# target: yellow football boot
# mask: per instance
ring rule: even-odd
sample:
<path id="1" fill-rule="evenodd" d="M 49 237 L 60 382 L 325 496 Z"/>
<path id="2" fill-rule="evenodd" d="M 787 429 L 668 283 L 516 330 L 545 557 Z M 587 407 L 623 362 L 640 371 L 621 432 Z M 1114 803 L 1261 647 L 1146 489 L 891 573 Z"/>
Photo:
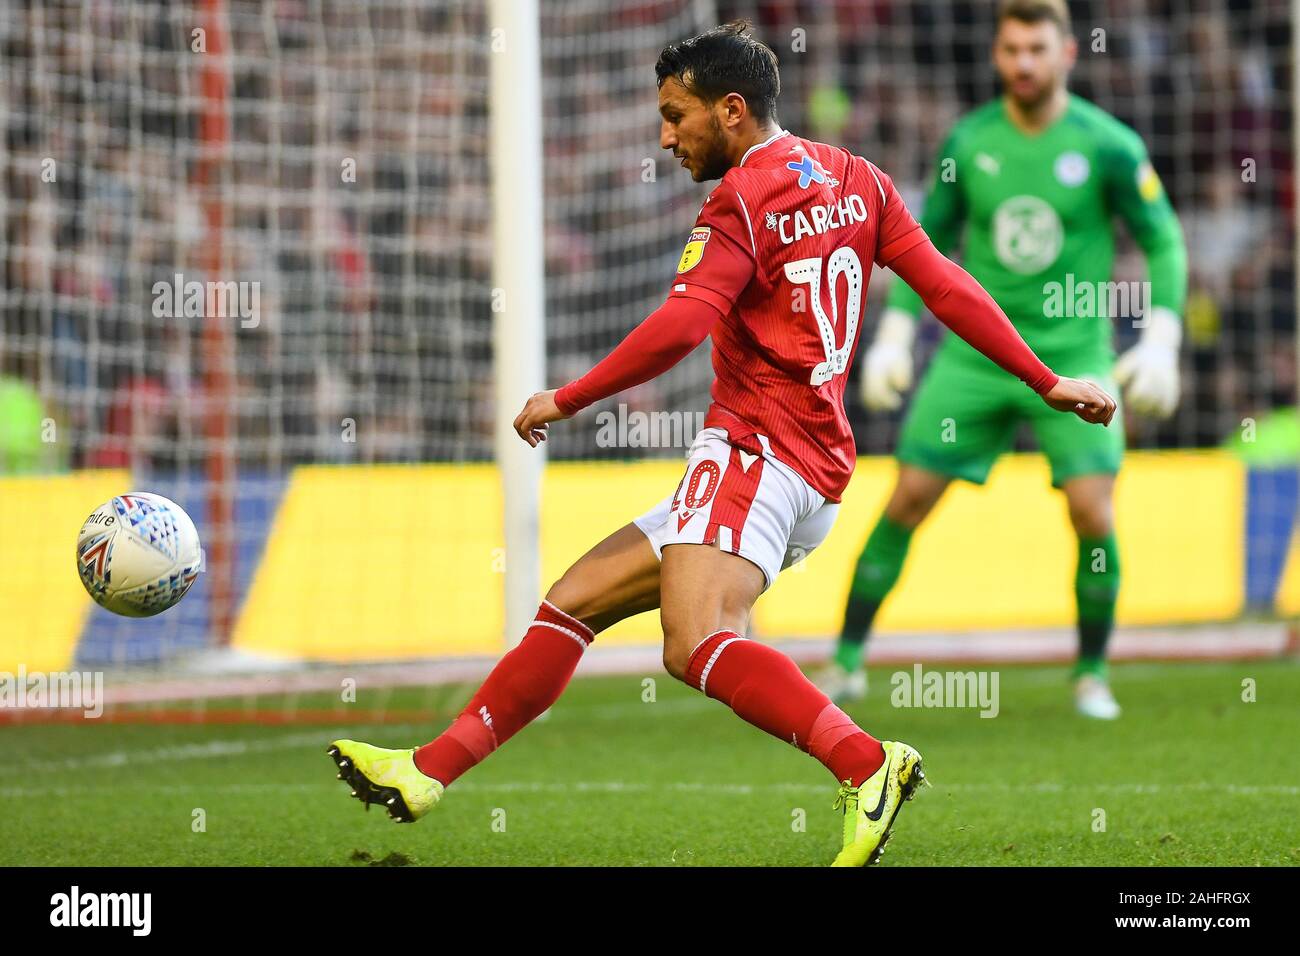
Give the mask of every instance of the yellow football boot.
<path id="1" fill-rule="evenodd" d="M 843 782 L 833 807 L 844 811 L 843 847 L 831 865 L 838 867 L 861 867 L 875 864 L 882 855 L 898 812 L 904 801 L 910 800 L 925 779 L 921 757 L 915 749 L 901 742 L 881 741 L 886 760 L 879 770 L 855 789 L 848 780 Z"/>
<path id="2" fill-rule="evenodd" d="M 333 742 L 327 751 L 339 768 L 338 778 L 347 782 L 352 788 L 351 795 L 362 801 L 368 809 L 371 802 L 384 805 L 391 817 L 398 822 L 414 822 L 429 812 L 439 802 L 445 787 L 438 781 L 422 773 L 416 766 L 413 759 L 414 749 L 400 750 L 384 749 L 353 740 L 341 739 Z"/>

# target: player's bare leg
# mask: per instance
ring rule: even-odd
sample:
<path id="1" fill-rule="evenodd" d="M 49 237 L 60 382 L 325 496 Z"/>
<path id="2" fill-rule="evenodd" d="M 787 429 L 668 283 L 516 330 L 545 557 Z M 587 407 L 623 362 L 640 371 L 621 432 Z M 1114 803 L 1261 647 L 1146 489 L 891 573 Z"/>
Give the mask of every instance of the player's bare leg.
<path id="1" fill-rule="evenodd" d="M 724 630 L 739 635 L 746 634 L 753 605 L 762 592 L 765 581 L 763 572 L 747 559 L 721 551 L 714 545 L 675 544 L 664 547 L 661 576 L 661 618 L 664 635 L 664 665 L 672 676 L 685 681 L 691 654 L 706 636 Z"/>
<path id="2" fill-rule="evenodd" d="M 660 583 L 660 563 L 645 534 L 633 524 L 629 523 L 604 539 L 575 562 L 547 592 L 546 600 L 583 623 L 596 635 L 622 619 L 659 607 Z"/>
<path id="3" fill-rule="evenodd" d="M 898 810 L 924 779 L 919 753 L 902 743 L 878 741 L 860 728 L 801 672 L 791 659 L 774 648 L 745 638 L 750 612 L 765 583 L 763 571 L 744 558 L 719 550 L 715 545 L 675 544 L 663 547 L 661 592 L 665 666 L 672 675 L 731 708 L 740 718 L 813 756 L 833 772 L 841 787 L 835 806 L 845 811 L 844 844 L 835 865 L 860 866 L 878 861 Z"/>
<path id="4" fill-rule="evenodd" d="M 1063 482 L 1062 488 L 1068 503 L 1070 519 L 1078 539 L 1078 560 L 1075 583 L 1078 624 L 1079 650 L 1074 672 L 1076 707 L 1082 715 L 1099 719 L 1116 719 L 1121 713 L 1107 683 L 1106 648 L 1113 629 L 1114 615 L 1120 580 L 1120 567 L 1113 517 L 1114 476 L 1109 474 L 1082 476 Z"/>
<path id="5" fill-rule="evenodd" d="M 501 659 L 455 721 L 435 740 L 415 750 L 390 750 L 351 740 L 335 741 L 328 750 L 355 796 L 366 804 L 381 803 L 398 822 L 413 822 L 435 806 L 451 783 L 545 711 L 559 698 L 594 635 L 625 617 L 658 607 L 660 564 L 646 536 L 631 523 L 610 535 L 585 554 L 553 585 L 522 641 Z"/>
<path id="6" fill-rule="evenodd" d="M 952 478 L 908 464 L 900 464 L 896 482 L 883 514 L 872 531 L 855 565 L 841 631 L 832 661 L 815 675 L 816 683 L 839 704 L 864 698 L 867 690 L 867 678 L 864 664 L 866 645 L 874 618 L 901 571 L 913 532 L 928 516 L 941 499 Z"/>

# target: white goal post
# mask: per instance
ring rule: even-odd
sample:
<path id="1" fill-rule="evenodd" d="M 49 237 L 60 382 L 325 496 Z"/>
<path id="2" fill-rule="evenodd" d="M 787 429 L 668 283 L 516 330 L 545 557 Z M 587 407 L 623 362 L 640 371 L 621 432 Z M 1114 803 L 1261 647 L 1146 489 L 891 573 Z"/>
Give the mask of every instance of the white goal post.
<path id="1" fill-rule="evenodd" d="M 538 604 L 540 584 L 539 496 L 546 445 L 530 448 L 512 429 L 513 416 L 529 396 L 544 386 L 545 310 L 543 194 L 542 81 L 537 0 L 491 0 L 489 121 L 492 207 L 493 288 L 492 292 L 495 416 L 495 456 L 500 472 L 504 542 L 505 646 L 512 646 L 522 638 Z"/>

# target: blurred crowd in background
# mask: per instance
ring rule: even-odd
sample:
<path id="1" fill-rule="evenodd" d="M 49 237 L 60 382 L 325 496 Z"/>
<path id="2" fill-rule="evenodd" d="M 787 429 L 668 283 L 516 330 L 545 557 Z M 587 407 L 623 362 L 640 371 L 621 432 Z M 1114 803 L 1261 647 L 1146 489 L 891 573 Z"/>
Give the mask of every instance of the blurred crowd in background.
<path id="1" fill-rule="evenodd" d="M 492 275 L 487 139 L 488 63 L 494 37 L 480 0 L 376 0 L 370 4 L 227 0 L 228 95 L 216 107 L 203 84 L 215 53 L 192 0 L 62 0 L 0 7 L 4 283 L 0 303 L 0 472 L 69 467 L 198 468 L 210 447 L 205 424 L 213 402 L 232 409 L 236 458 L 246 468 L 273 469 L 304 462 L 490 459 L 494 414 L 491 383 Z M 998 94 L 989 58 L 994 5 L 986 0 L 877 0 L 785 2 L 559 0 L 542 4 L 545 155 L 519 155 L 519 163 L 543 163 L 546 209 L 548 385 L 582 374 L 664 298 L 687 230 L 709 186 L 696 185 L 659 149 L 653 65 L 661 46 L 719 21 L 746 16 L 777 53 L 782 69 L 781 125 L 804 136 L 842 143 L 886 168 L 918 210 L 940 141 L 961 113 Z M 1082 51 L 1071 86 L 1141 132 L 1186 230 L 1191 270 L 1182 407 L 1168 423 L 1129 422 L 1133 446 L 1215 446 L 1236 434 L 1243 419 L 1294 404 L 1297 389 L 1289 14 L 1285 0 L 1082 0 L 1070 3 Z M 184 281 L 258 282 L 257 320 L 157 316 L 157 284 Z M 645 411 L 703 411 L 711 371 L 703 348 L 673 372 L 616 400 Z M 677 451 L 600 448 L 592 419 L 555 431 L 552 456 L 681 454 Z M 221 320 L 234 346 L 231 390 L 210 390 L 203 328 Z M 862 453 L 890 453 L 898 421 L 853 407 Z M 1115 279 L 1142 279 L 1144 262 L 1127 242 Z M 888 277 L 878 275 L 868 307 L 870 330 Z M 209 142 L 211 116 L 224 117 L 225 145 Z M 920 351 L 931 349 L 941 330 L 928 320 Z"/>

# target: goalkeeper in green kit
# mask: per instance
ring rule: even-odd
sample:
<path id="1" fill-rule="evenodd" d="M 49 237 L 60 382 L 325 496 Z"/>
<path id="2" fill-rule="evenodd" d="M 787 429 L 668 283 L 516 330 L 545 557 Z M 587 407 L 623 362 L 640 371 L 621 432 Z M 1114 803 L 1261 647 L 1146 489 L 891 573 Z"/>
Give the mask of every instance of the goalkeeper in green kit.
<path id="1" fill-rule="evenodd" d="M 1112 393 L 1122 384 L 1128 410 L 1158 418 L 1171 414 L 1178 399 L 1178 352 L 1186 284 L 1186 254 L 1181 229 L 1138 135 L 1111 115 L 1066 91 L 1066 79 L 1077 55 L 1065 0 L 1007 0 L 1000 5 L 993 55 L 1005 95 L 961 118 L 942 146 L 920 223 L 942 252 L 962 251 L 964 266 L 996 300 L 1034 351 L 1062 375 L 1093 380 Z M 917 390 L 901 430 L 897 484 L 856 565 L 835 659 L 817 679 L 824 690 L 842 702 L 865 695 L 864 649 L 873 618 L 901 572 L 912 535 L 954 478 L 982 484 L 998 456 L 1011 447 L 1019 424 L 1027 422 L 1050 465 L 1052 485 L 1064 491 L 1078 542 L 1076 590 L 1079 648 L 1074 672 L 1076 707 L 1087 716 L 1113 720 L 1120 711 L 1107 683 L 1106 648 L 1113 625 L 1121 569 L 1113 523 L 1112 495 L 1125 444 L 1120 415 L 1106 430 L 1054 413 L 957 336 L 946 334 Z M 912 378 L 912 344 L 921 301 L 904 283 L 894 282 L 863 368 L 863 397 L 870 409 L 896 409 Z M 1112 216 L 1120 217 L 1146 256 L 1149 281 L 1136 292 L 1110 280 L 1115 246 Z M 1111 344 L 1114 322 L 1127 320 L 1142 330 L 1137 344 L 1116 360 Z"/>

